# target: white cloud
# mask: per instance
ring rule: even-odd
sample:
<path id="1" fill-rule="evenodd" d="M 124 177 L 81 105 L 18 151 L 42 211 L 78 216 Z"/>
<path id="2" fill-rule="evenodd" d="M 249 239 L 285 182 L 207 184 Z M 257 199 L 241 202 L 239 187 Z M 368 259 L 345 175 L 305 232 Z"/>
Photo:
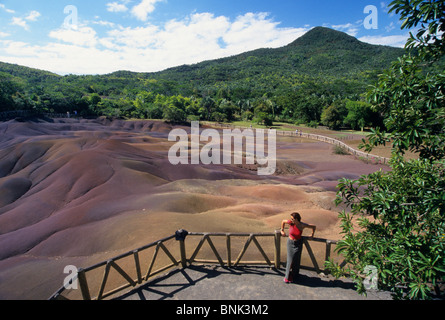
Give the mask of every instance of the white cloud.
<path id="1" fill-rule="evenodd" d="M 354 37 L 358 34 L 360 26 L 362 23 L 362 21 L 358 21 L 357 23 L 353 24 L 354 23 L 350 23 L 339 25 L 331 25 L 330 27 L 336 30 L 344 32 Z"/>
<path id="2" fill-rule="evenodd" d="M 70 28 L 63 28 L 49 32 L 49 37 L 71 44 L 79 46 L 94 47 L 98 43 L 97 34 L 95 30 L 90 27 L 83 26 L 85 27 L 80 27 L 76 29 Z"/>
<path id="3" fill-rule="evenodd" d="M 1 47 L 3 48 L 3 52 L 8 55 L 12 56 L 12 59 L 20 59 L 24 57 L 41 57 L 42 52 L 46 52 L 46 50 L 38 46 L 32 46 L 25 42 L 9 40 L 0 40 Z M 7 59 L 10 60 L 11 57 Z M 6 61 L 1 59 L 0 59 L 2 61 Z"/>
<path id="4" fill-rule="evenodd" d="M 111 2 L 113 3 L 107 3 L 107 10 L 110 12 L 124 12 L 128 11 L 128 9 L 126 5 L 121 3 L 115 2 Z"/>
<path id="5" fill-rule="evenodd" d="M 115 23 L 107 21 L 101 20 L 94 20 L 96 21 L 91 21 L 92 24 L 99 25 L 104 27 L 108 27 L 111 28 L 115 27 Z"/>
<path id="6" fill-rule="evenodd" d="M 2 38 L 10 36 L 10 34 L 9 33 L 1 32 L 0 30 L 0 38 Z"/>
<path id="7" fill-rule="evenodd" d="M 25 20 L 32 21 L 36 21 L 39 16 L 40 18 L 41 14 L 37 11 L 31 11 L 31 12 L 26 18 L 25 16 Z"/>
<path id="8" fill-rule="evenodd" d="M 26 30 L 29 30 L 29 26 L 27 22 L 27 21 L 31 21 L 32 22 L 37 21 L 37 19 L 42 15 L 37 11 L 31 11 L 28 16 L 24 17 L 25 18 L 17 17 L 13 17 L 11 21 L 11 25 L 14 25 L 22 27 Z"/>
<path id="9" fill-rule="evenodd" d="M 142 0 L 139 4 L 133 7 L 131 12 L 136 18 L 142 21 L 146 21 L 148 19 L 148 15 L 154 11 L 155 9 L 155 5 L 158 1 L 159 2 L 163 0 Z"/>
<path id="10" fill-rule="evenodd" d="M 364 42 L 377 45 L 381 45 L 404 48 L 402 47 L 404 47 L 409 36 L 408 34 L 404 35 L 400 35 L 382 36 L 365 36 L 358 39 L 359 40 L 363 42 Z"/>
<path id="11" fill-rule="evenodd" d="M 0 60 L 47 70 L 61 74 L 73 73 L 80 74 L 102 74 L 120 70 L 151 72 L 163 70 L 167 68 L 184 64 L 191 64 L 233 55 L 259 48 L 274 48 L 286 45 L 307 32 L 310 28 L 282 28 L 265 13 L 247 13 L 232 20 L 225 16 L 216 16 L 210 13 L 195 13 L 181 20 L 171 20 L 161 25 L 147 23 L 138 27 L 123 27 L 118 25 L 102 34 L 98 34 L 90 25 L 79 26 L 77 30 L 62 28 L 50 32 L 49 36 L 53 41 L 45 45 L 32 45 L 10 40 L 0 40 Z"/>
<path id="12" fill-rule="evenodd" d="M 11 21 L 11 25 L 14 25 L 22 27 L 26 30 L 30 29 L 29 28 L 26 21 L 22 18 L 18 17 L 13 17 Z"/>
<path id="13" fill-rule="evenodd" d="M 226 16 L 216 16 L 210 13 L 195 13 L 182 20 L 170 20 L 162 28 L 149 24 L 143 27 L 131 28 L 123 28 L 108 32 L 108 47 L 113 43 L 120 46 L 124 46 L 126 50 L 135 49 L 143 49 L 143 53 L 150 53 L 150 62 L 143 62 L 150 70 L 156 67 L 157 71 L 174 65 L 191 64 L 206 60 L 224 57 L 263 47 L 278 47 L 286 45 L 305 33 L 309 29 L 279 28 L 277 23 L 268 19 L 265 13 L 254 14 L 248 13 L 238 17 L 232 22 Z"/>
<path id="14" fill-rule="evenodd" d="M 27 43 L 10 41 L 0 41 L 0 45 L 4 48 L 5 54 L 0 51 L 0 61 L 3 61 L 36 68 L 51 71 L 62 74 L 67 74 L 71 73 L 78 74 L 87 74 L 106 73 L 120 69 L 123 65 L 118 54 L 109 50 L 100 50 L 95 48 L 78 46 L 78 45 L 58 43 L 51 43 L 44 46 L 31 46 Z"/>
<path id="15" fill-rule="evenodd" d="M 6 7 L 4 4 L 0 4 L 0 9 L 2 9 L 8 13 L 12 13 L 11 14 L 15 13 L 15 11 L 7 8 Z"/>
<path id="16" fill-rule="evenodd" d="M 274 48 L 286 45 L 288 44 L 308 31 L 308 28 L 279 28 L 279 23 L 270 20 L 267 13 L 249 13 L 238 17 L 223 37 L 224 40 L 227 44 L 227 48 L 234 53 L 239 53 L 244 51 L 251 50 L 261 47 L 269 47 Z"/>
<path id="17" fill-rule="evenodd" d="M 125 46 L 131 48 L 146 48 L 154 45 L 157 40 L 158 27 L 154 26 L 146 26 L 148 27 L 127 28 L 123 28 L 112 30 L 108 32 L 109 37 L 104 39 L 118 46 Z"/>

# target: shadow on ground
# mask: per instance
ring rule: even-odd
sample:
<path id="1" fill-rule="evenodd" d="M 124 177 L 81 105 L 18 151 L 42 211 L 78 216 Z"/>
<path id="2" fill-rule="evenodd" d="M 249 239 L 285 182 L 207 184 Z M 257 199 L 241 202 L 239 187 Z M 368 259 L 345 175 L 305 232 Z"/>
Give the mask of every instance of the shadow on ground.
<path id="1" fill-rule="evenodd" d="M 347 279 L 338 280 L 331 277 L 321 276 L 312 271 L 302 270 L 298 282 L 287 284 L 283 282 L 284 271 L 266 267 L 252 267 L 228 268 L 217 266 L 191 266 L 185 269 L 177 269 L 146 284 L 118 298 L 120 300 L 391 300 L 391 295 L 385 292 L 373 291 L 368 293 L 367 298 L 357 294 L 351 281 Z"/>

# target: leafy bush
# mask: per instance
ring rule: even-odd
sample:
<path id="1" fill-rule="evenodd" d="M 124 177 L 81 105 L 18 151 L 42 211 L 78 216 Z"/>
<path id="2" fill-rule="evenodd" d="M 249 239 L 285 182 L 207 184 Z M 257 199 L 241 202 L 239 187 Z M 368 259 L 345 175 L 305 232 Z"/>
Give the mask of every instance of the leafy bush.
<path id="1" fill-rule="evenodd" d="M 347 149 L 343 146 L 339 145 L 335 145 L 333 149 L 334 154 L 341 155 L 349 155 L 349 153 Z"/>
<path id="2" fill-rule="evenodd" d="M 309 127 L 313 128 L 317 128 L 319 125 L 318 121 L 311 121 L 306 125 Z"/>

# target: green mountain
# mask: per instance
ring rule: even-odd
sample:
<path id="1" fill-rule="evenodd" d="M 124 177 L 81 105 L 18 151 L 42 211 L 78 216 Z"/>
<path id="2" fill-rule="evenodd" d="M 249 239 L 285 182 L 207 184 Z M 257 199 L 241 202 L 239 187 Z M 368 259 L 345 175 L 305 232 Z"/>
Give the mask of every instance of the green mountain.
<path id="1" fill-rule="evenodd" d="M 364 43 L 342 32 L 322 27 L 316 27 L 287 46 L 276 49 L 259 49 L 231 57 L 199 63 L 194 65 L 186 65 L 165 70 L 156 74 L 151 74 L 152 77 L 160 79 L 179 79 L 187 81 L 194 81 L 201 83 L 207 80 L 229 82 L 259 75 L 272 74 L 278 74 L 282 76 L 292 77 L 296 74 L 302 76 L 317 76 L 339 78 L 345 76 L 356 76 L 360 73 L 383 69 L 403 53 L 403 49 L 384 46 L 378 46 Z"/>
<path id="2" fill-rule="evenodd" d="M 191 65 L 184 65 L 153 73 L 119 71 L 104 75 L 60 76 L 47 72 L 0 62 L 0 111 L 15 109 L 30 109 L 63 112 L 75 110 L 85 114 L 100 114 L 131 117 L 165 117 L 166 110 L 181 114 L 180 118 L 213 119 L 228 120 L 256 116 L 262 107 L 264 113 L 272 113 L 273 117 L 287 120 L 319 121 L 323 110 L 337 99 L 359 100 L 370 84 L 375 83 L 378 74 L 404 53 L 403 49 L 366 44 L 344 33 L 318 26 L 285 47 L 273 49 L 260 49 L 225 58 L 207 61 Z"/>
<path id="3" fill-rule="evenodd" d="M 27 78 L 34 82 L 39 82 L 44 81 L 48 78 L 55 80 L 61 77 L 56 74 L 47 71 L 26 67 L 8 63 L 0 62 L 0 72 L 4 72 L 16 77 L 23 78 Z"/>

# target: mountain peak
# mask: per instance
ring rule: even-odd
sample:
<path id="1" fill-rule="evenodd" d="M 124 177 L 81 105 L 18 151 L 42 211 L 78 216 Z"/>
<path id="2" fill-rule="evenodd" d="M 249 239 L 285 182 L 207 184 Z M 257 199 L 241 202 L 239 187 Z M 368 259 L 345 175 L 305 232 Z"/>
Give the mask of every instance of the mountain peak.
<path id="1" fill-rule="evenodd" d="M 312 29 L 302 36 L 294 41 L 288 46 L 320 46 L 337 44 L 341 45 L 345 43 L 360 43 L 360 41 L 353 37 L 343 32 L 324 27 L 319 26 Z"/>

